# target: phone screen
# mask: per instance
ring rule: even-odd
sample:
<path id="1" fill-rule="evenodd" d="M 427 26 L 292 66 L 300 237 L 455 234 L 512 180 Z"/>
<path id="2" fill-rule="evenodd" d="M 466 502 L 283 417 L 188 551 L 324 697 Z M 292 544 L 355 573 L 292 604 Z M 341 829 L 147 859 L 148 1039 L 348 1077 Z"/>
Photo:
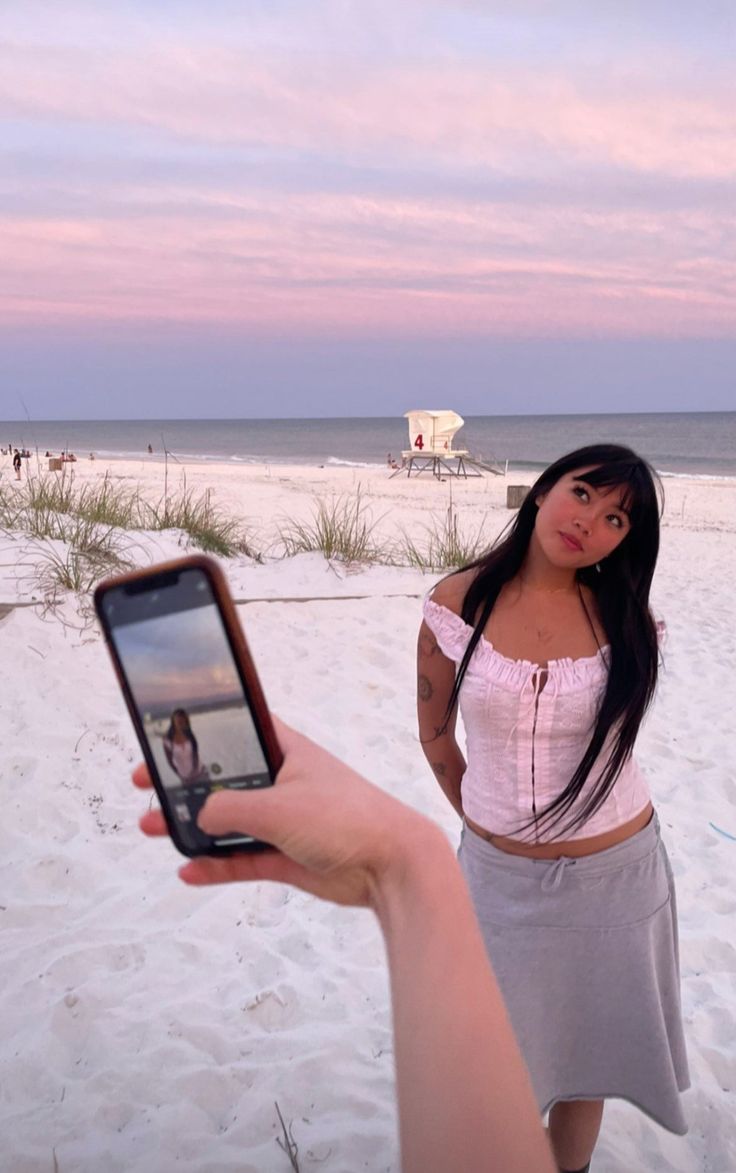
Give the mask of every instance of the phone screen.
<path id="1" fill-rule="evenodd" d="M 107 630 L 135 707 L 141 730 L 158 775 L 160 796 L 188 855 L 256 843 L 252 837 L 234 834 L 215 839 L 199 829 L 195 820 L 210 793 L 221 788 L 244 790 L 273 784 L 265 752 L 248 704 L 244 685 L 207 575 L 200 568 L 188 568 L 144 582 L 106 589 L 101 605 Z"/>

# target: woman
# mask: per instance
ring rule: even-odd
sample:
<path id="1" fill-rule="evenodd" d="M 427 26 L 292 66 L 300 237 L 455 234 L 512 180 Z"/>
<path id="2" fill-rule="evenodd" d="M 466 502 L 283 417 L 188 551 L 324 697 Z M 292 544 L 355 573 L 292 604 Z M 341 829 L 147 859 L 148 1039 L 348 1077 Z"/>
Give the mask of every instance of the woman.
<path id="1" fill-rule="evenodd" d="M 200 764 L 197 740 L 192 732 L 188 714 L 185 709 L 180 708 L 173 711 L 168 731 L 164 736 L 163 742 L 164 750 L 169 765 L 185 785 L 207 780 L 207 769 Z"/>
<path id="2" fill-rule="evenodd" d="M 678 1094 L 690 1084 L 680 1014 L 677 926 L 672 875 L 646 783 L 632 755 L 636 736 L 657 684 L 658 632 L 648 604 L 659 543 L 659 507 L 651 468 L 631 450 L 611 444 L 579 449 L 553 464 L 535 482 L 508 532 L 485 557 L 442 581 L 427 599 L 418 647 L 419 730 L 424 752 L 446 796 L 464 821 L 459 855 L 485 942 L 530 1074 L 541 1112 L 549 1111 L 550 1139 L 561 1171 L 587 1171 L 599 1130 L 606 1096 L 626 1098 L 674 1133 L 687 1131 Z M 467 734 L 468 767 L 454 737 L 458 700 Z"/>

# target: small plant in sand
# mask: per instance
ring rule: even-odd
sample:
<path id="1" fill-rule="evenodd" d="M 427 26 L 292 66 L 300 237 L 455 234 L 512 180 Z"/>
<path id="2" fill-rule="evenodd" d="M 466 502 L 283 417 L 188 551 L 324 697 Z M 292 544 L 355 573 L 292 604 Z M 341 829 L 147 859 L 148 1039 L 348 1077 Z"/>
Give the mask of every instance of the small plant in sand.
<path id="1" fill-rule="evenodd" d="M 376 541 L 375 534 L 377 524 L 362 500 L 359 486 L 356 495 L 352 497 L 348 495 L 334 497 L 327 501 L 317 497 L 311 521 L 301 522 L 290 519 L 279 529 L 279 536 L 286 557 L 307 552 L 320 552 L 327 558 L 352 563 L 365 562 L 379 562 L 388 560 L 387 546 Z"/>
<path id="2" fill-rule="evenodd" d="M 74 512 L 75 491 L 72 477 L 63 476 L 57 477 L 43 477 L 29 476 L 23 486 L 17 489 L 15 495 L 15 513 L 8 528 L 21 529 L 32 536 L 39 538 L 49 537 L 64 540 L 63 529 L 65 518 Z"/>
<path id="3" fill-rule="evenodd" d="M 80 595 L 88 594 L 100 578 L 129 569 L 133 564 L 111 537 L 100 536 L 87 546 L 67 545 L 62 551 L 51 545 L 44 546 L 40 551 L 35 566 L 36 581 L 46 602 L 54 599 L 59 590 L 70 591 Z"/>
<path id="4" fill-rule="evenodd" d="M 75 505 L 75 511 L 79 516 L 91 521 L 125 530 L 142 528 L 144 505 L 138 488 L 126 488 L 114 484 L 106 472 L 101 483 L 87 483 L 80 490 Z"/>
<path id="5" fill-rule="evenodd" d="M 461 529 L 457 512 L 451 502 L 442 520 L 433 519 L 431 523 L 425 526 L 425 539 L 423 544 L 418 544 L 413 537 L 404 531 L 398 546 L 397 561 L 422 570 L 441 570 L 461 567 L 477 560 L 488 549 L 488 541 L 484 538 L 482 522 L 474 534 L 464 533 Z"/>
<path id="6" fill-rule="evenodd" d="M 213 503 L 210 489 L 199 496 L 184 486 L 181 492 L 172 496 L 165 494 L 157 504 L 145 505 L 146 528 L 158 530 L 177 529 L 184 530 L 199 549 L 226 557 L 242 554 L 262 562 L 262 556 L 256 549 L 251 537 L 240 521 L 223 513 Z"/>

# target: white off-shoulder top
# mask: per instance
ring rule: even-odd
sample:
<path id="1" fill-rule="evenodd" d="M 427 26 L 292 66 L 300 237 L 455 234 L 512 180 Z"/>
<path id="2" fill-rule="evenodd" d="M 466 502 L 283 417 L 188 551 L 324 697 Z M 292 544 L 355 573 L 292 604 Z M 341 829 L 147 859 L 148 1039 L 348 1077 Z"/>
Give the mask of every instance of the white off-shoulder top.
<path id="1" fill-rule="evenodd" d="M 607 798 L 595 814 L 573 831 L 560 829 L 581 808 L 604 769 L 609 749 L 605 746 L 576 801 L 559 826 L 518 830 L 564 791 L 581 760 L 592 735 L 596 714 L 607 676 L 604 648 L 590 658 L 549 660 L 545 675 L 539 664 L 509 659 L 496 651 L 492 644 L 482 636 L 470 661 L 459 693 L 459 705 L 467 740 L 467 770 L 462 780 L 461 799 L 466 816 L 491 832 L 530 843 L 580 839 L 608 832 L 639 814 L 650 800 L 648 786 L 634 757 L 628 759 Z M 474 629 L 452 611 L 428 598 L 424 602 L 424 618 L 436 639 L 442 654 L 459 665 Z"/>

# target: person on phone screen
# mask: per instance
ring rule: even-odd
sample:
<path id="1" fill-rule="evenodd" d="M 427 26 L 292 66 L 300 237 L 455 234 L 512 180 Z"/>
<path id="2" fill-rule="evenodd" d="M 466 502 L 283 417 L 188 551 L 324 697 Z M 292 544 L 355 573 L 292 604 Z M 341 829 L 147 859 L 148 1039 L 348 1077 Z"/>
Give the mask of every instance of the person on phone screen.
<path id="1" fill-rule="evenodd" d="M 164 751 L 169 765 L 185 785 L 207 780 L 208 774 L 206 768 L 200 764 L 198 742 L 192 731 L 189 717 L 185 709 L 177 708 L 172 714 L 169 728 L 163 739 Z"/>
<path id="2" fill-rule="evenodd" d="M 278 849 L 221 858 L 201 856 L 179 868 L 180 878 L 192 886 L 255 880 L 287 883 L 336 904 L 372 908 L 384 934 L 390 976 L 402 1173 L 554 1173 L 555 1167 L 536 1107 L 531 1086 L 487 957 L 463 878 L 448 839 L 436 825 L 376 787 L 320 747 L 274 718 L 276 734 L 285 758 L 274 786 L 248 791 L 221 790 L 208 798 L 197 821 L 207 835 L 250 834 Z M 148 811 L 139 822 L 147 836 L 167 835 L 161 811 Z M 132 775 L 136 786 L 150 788 L 149 771 L 141 764 Z"/>
<path id="3" fill-rule="evenodd" d="M 681 1136 L 687 1129 L 679 1094 L 690 1085 L 681 1013 L 677 923 L 673 877 L 646 779 L 632 755 L 637 734 L 657 684 L 660 630 L 650 611 L 649 593 L 659 548 L 659 503 L 652 469 L 629 448 L 602 443 L 564 455 L 539 476 L 510 526 L 483 557 L 442 580 L 426 599 L 418 643 L 418 717 L 421 745 L 443 792 L 463 822 L 459 857 L 493 966 L 543 1114 L 549 1110 L 550 1136 L 560 1170 L 587 1171 L 608 1097 L 625 1098 L 665 1128 Z M 467 737 L 467 766 L 454 734 L 459 703 Z"/>

